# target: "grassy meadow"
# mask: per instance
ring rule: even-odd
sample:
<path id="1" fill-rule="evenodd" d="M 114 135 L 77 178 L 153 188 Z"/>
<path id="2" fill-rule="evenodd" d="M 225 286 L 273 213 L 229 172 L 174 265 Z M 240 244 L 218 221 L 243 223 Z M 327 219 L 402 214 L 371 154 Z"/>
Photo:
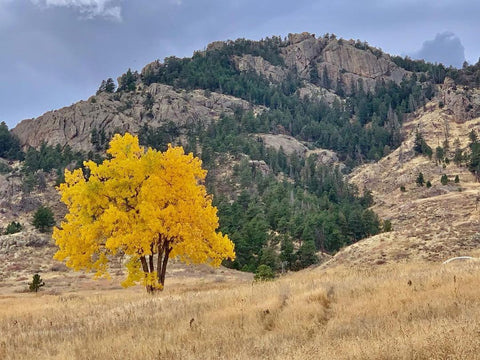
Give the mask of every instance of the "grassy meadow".
<path id="1" fill-rule="evenodd" d="M 47 292 L 4 294 L 0 296 L 0 359 L 259 359 L 480 359 L 480 265 L 476 263 L 451 263 L 446 265 L 418 263 L 414 264 L 397 264 L 366 268 L 315 268 L 284 276 L 272 282 L 256 283 L 239 279 L 204 281 L 200 278 L 167 281 L 166 290 L 156 295 L 147 295 L 142 288 L 68 291 L 51 294 Z"/>

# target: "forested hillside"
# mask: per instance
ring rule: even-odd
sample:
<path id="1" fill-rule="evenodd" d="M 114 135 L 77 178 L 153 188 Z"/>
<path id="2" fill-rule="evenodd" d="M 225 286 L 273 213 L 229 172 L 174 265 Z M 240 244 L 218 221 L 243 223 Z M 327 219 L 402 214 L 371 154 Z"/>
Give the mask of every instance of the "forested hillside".
<path id="1" fill-rule="evenodd" d="M 241 40 L 214 43 L 189 58 L 170 57 L 147 65 L 140 73 L 129 70 L 118 78 L 118 88 L 112 79 L 103 81 L 96 95 L 89 100 L 20 124 L 8 137 L 7 148 L 0 148 L 0 156 L 11 159 L 22 159 L 23 178 L 31 188 L 38 187 L 43 173 L 56 173 L 57 183 L 62 181 L 63 168 L 80 166 L 83 159 L 101 160 L 108 141 L 115 132 L 137 132 L 143 145 L 163 150 L 171 143 L 181 145 L 201 158 L 208 173 L 207 186 L 219 211 L 220 227 L 235 242 L 237 258 L 227 266 L 254 272 L 260 265 L 268 265 L 274 270 L 288 269 L 297 270 L 318 262 L 317 251 L 333 254 L 343 247 L 390 228 L 370 208 L 373 200 L 371 194 L 346 182 L 345 175 L 358 165 L 379 160 L 397 148 L 402 142 L 401 126 L 405 119 L 435 96 L 437 87 L 447 76 L 460 85 L 478 85 L 478 64 L 459 70 L 387 55 L 363 42 L 339 39 L 332 35 L 316 38 L 309 34 L 296 34 L 284 39 L 277 37 L 257 41 Z M 297 147 L 287 148 L 266 139 L 265 134 L 270 134 L 275 139 L 286 138 Z M 466 112 L 473 117 L 479 110 L 473 106 Z M 328 159 L 320 155 L 325 148 L 332 154 Z M 25 154 L 19 153 L 19 142 L 24 148 Z M 28 128 L 36 129 L 34 137 Z M 477 162 L 470 165 L 476 169 Z"/>

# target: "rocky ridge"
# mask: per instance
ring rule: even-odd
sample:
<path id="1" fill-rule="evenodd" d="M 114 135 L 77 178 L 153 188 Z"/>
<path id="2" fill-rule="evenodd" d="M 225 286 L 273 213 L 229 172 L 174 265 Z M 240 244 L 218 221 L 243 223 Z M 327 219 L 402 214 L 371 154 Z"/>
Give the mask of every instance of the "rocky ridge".
<path id="1" fill-rule="evenodd" d="M 286 47 L 281 48 L 281 55 L 284 60 L 286 68 L 290 71 L 294 71 L 301 79 L 318 81 L 325 88 L 337 91 L 342 88 L 345 94 L 351 94 L 353 89 L 358 89 L 360 82 L 365 91 L 373 91 L 378 83 L 392 81 L 399 84 L 409 72 L 399 67 L 391 61 L 390 56 L 359 41 L 338 39 L 333 36 L 327 36 L 316 38 L 314 34 L 306 33 L 299 34 L 289 34 Z M 284 67 L 274 66 L 262 58 L 249 55 L 234 58 L 239 69 L 243 71 L 252 70 L 274 81 L 283 81 L 287 75 Z M 312 79 L 312 70 L 318 75 L 318 79 Z"/>
<path id="2" fill-rule="evenodd" d="M 43 142 L 52 145 L 69 145 L 75 150 L 89 151 L 93 149 L 90 139 L 92 129 L 102 130 L 107 134 L 126 131 L 137 133 L 144 124 L 154 127 L 158 127 L 171 121 L 180 126 L 195 123 L 206 123 L 217 120 L 222 113 L 230 114 L 238 107 L 252 110 L 256 113 L 263 111 L 261 107 L 255 106 L 244 100 L 223 94 L 198 90 L 190 91 L 175 89 L 171 86 L 155 83 L 147 86 L 137 80 L 136 91 L 111 94 L 101 93 L 88 99 L 58 110 L 50 111 L 35 119 L 28 119 L 19 123 L 13 131 L 18 137 L 24 147 L 32 146 L 37 147 Z M 330 104 L 341 98 L 333 92 L 343 92 L 347 95 L 362 85 L 365 91 L 373 91 L 378 83 L 392 81 L 399 83 L 408 72 L 394 64 L 386 54 L 365 44 L 349 40 L 337 39 L 333 36 L 316 37 L 312 33 L 289 34 L 286 46 L 280 47 L 280 55 L 284 61 L 285 66 L 273 65 L 262 57 L 249 55 L 236 56 L 232 59 L 240 71 L 254 71 L 275 83 L 285 80 L 289 74 L 294 73 L 304 80 L 304 86 L 297 91 L 301 98 L 307 97 L 316 100 L 322 100 Z M 154 72 L 162 65 L 158 60 L 143 67 L 142 76 L 150 72 Z M 209 45 L 206 51 L 212 51 L 226 45 L 229 42 L 216 42 Z M 312 72 L 317 73 L 317 78 L 312 79 Z"/>
<path id="3" fill-rule="evenodd" d="M 91 134 L 92 129 L 103 130 L 107 134 L 112 134 L 116 132 L 127 132 L 137 133 L 144 124 L 154 127 L 158 127 L 171 121 L 180 126 L 188 124 L 207 124 L 218 119 L 221 114 L 232 114 L 237 107 L 258 112 L 262 111 L 261 107 L 256 107 L 244 100 L 230 96 L 213 92 L 209 93 L 202 90 L 187 91 L 183 90 L 174 90 L 171 86 L 160 84 L 153 84 L 149 86 L 139 85 L 136 92 L 125 92 L 113 94 L 102 93 L 89 99 L 58 110 L 50 111 L 35 119 L 24 120 L 13 129 L 13 133 L 19 138 L 22 145 L 37 147 L 43 142 L 52 145 L 60 144 L 62 146 L 69 145 L 75 150 L 92 151 Z M 145 107 L 146 99 L 151 96 L 153 104 L 151 108 Z"/>

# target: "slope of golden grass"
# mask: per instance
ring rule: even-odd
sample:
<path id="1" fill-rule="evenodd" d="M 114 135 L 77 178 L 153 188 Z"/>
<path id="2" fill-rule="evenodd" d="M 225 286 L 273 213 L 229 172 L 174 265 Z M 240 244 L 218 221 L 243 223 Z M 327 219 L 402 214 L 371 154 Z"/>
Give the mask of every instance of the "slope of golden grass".
<path id="1" fill-rule="evenodd" d="M 206 282 L 200 279 L 193 279 L 187 282 L 170 282 L 163 293 L 151 297 L 138 288 L 97 292 L 89 290 L 50 295 L 44 293 L 0 295 L 0 358 L 7 359 L 284 359 L 478 359 L 480 347 L 479 335 L 480 329 L 480 264 L 469 263 L 442 265 L 419 263 L 415 264 L 395 264 L 371 268 L 350 268 L 310 269 L 267 283 L 254 283 L 236 280 Z"/>
<path id="2" fill-rule="evenodd" d="M 423 259 L 435 261 L 442 261 L 454 256 L 469 255 L 471 251 L 480 247 L 480 238 L 477 234 L 480 229 L 480 185 L 466 167 L 460 167 L 451 162 L 447 164 L 437 164 L 434 157 L 430 160 L 425 156 L 415 156 L 413 149 L 416 128 L 421 131 L 425 139 L 435 152 L 436 146 L 442 146 L 447 129 L 450 149 L 449 157 L 453 159 L 454 143 L 457 138 L 461 148 L 466 149 L 469 143 L 468 134 L 473 129 L 480 129 L 480 118 L 458 123 L 448 110 L 435 108 L 434 103 L 429 103 L 426 111 L 418 114 L 404 124 L 403 130 L 405 139 L 402 146 L 376 163 L 364 165 L 354 171 L 350 180 L 361 189 L 371 189 L 375 202 L 373 209 L 383 219 L 392 220 L 394 232 L 378 235 L 360 242 L 341 251 L 332 262 L 341 263 L 369 263 L 378 264 L 405 259 Z M 431 181 L 431 188 L 417 186 L 416 179 L 420 172 L 424 173 L 425 181 Z M 442 174 L 447 174 L 450 184 L 442 185 L 440 181 Z M 458 174 L 460 181 L 457 185 L 453 180 Z M 401 186 L 405 186 L 406 192 L 399 191 Z"/>

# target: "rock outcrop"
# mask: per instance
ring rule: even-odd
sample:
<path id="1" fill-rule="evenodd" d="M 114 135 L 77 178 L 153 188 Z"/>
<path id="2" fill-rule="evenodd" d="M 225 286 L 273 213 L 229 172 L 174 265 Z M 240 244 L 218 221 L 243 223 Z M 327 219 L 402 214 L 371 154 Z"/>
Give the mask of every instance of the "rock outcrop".
<path id="1" fill-rule="evenodd" d="M 161 84 L 153 84 L 147 87 L 141 87 L 135 92 L 125 92 L 113 94 L 103 93 L 92 97 L 87 101 L 81 101 L 71 106 L 48 112 L 36 119 L 25 120 L 18 124 L 13 130 L 23 146 L 29 146 L 38 147 L 44 140 L 47 144 L 54 145 L 58 144 L 62 146 L 69 145 L 75 150 L 92 151 L 91 134 L 92 129 L 103 130 L 107 134 L 129 131 L 136 134 L 143 125 L 147 124 L 152 127 L 157 127 L 171 121 L 181 128 L 191 124 L 206 123 L 217 120 L 223 113 L 232 114 L 236 108 L 251 109 L 258 113 L 263 110 L 258 107 L 254 108 L 246 101 L 231 96 L 200 90 L 189 91 L 175 90 L 170 86 Z M 149 106 L 146 99 L 151 98 Z"/>
<path id="2" fill-rule="evenodd" d="M 324 101 L 331 106 L 336 100 L 340 103 L 342 102 L 342 98 L 341 98 L 332 91 L 318 86 L 316 86 L 310 83 L 306 83 L 304 87 L 298 89 L 297 93 L 300 98 L 303 99 L 307 98 L 311 100 Z"/>
<path id="3" fill-rule="evenodd" d="M 293 137 L 282 134 L 261 134 L 257 136 L 261 138 L 264 144 L 268 148 L 272 148 L 278 151 L 282 149 L 286 156 L 290 156 L 295 155 L 305 159 L 311 156 L 315 157 L 317 165 L 338 166 L 341 171 L 345 168 L 344 164 L 340 162 L 338 155 L 332 150 L 317 148 L 311 150 L 305 145 Z"/>
<path id="4" fill-rule="evenodd" d="M 261 138 L 264 144 L 268 148 L 272 148 L 278 151 L 282 149 L 284 153 L 288 156 L 295 154 L 299 156 L 304 157 L 308 150 L 306 146 L 293 137 L 286 135 L 280 134 L 276 135 L 272 134 L 261 134 L 257 137 Z"/>
<path id="5" fill-rule="evenodd" d="M 243 56 L 235 56 L 233 59 L 236 64 L 238 70 L 243 71 L 247 71 L 252 70 L 259 74 L 263 75 L 268 79 L 273 82 L 279 82 L 283 81 L 287 77 L 288 71 L 284 68 L 280 66 L 275 66 L 270 63 L 263 58 L 259 56 L 253 56 L 248 54 Z"/>
<path id="6" fill-rule="evenodd" d="M 453 116 L 456 122 L 462 123 L 480 116 L 480 91 L 477 89 L 472 89 L 466 86 L 457 86 L 453 80 L 447 77 L 441 87 L 440 101 L 442 102 L 441 107 L 445 108 L 446 112 Z"/>
<path id="7" fill-rule="evenodd" d="M 378 83 L 392 81 L 399 83 L 409 73 L 392 62 L 388 55 L 379 50 L 362 43 L 351 40 L 338 39 L 333 36 L 328 36 L 317 38 L 313 34 L 304 33 L 300 34 L 290 34 L 286 46 L 280 50 L 287 69 L 296 73 L 300 78 L 319 83 L 325 88 L 348 94 L 362 86 L 365 91 L 373 91 Z M 282 81 L 285 77 L 285 68 L 278 66 L 274 66 L 262 58 L 249 55 L 234 58 L 238 68 L 243 71 L 252 70 L 274 81 Z"/>

